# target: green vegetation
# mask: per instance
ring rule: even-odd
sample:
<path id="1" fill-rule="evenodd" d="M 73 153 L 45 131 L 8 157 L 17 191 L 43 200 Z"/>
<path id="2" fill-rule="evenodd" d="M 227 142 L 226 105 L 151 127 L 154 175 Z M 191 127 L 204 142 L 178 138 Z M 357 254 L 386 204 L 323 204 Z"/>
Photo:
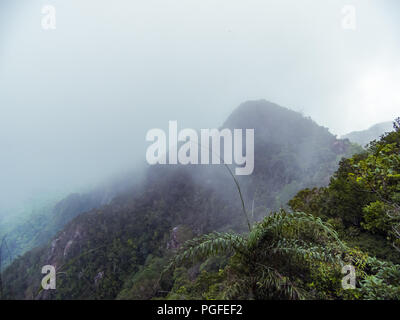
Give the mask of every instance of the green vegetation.
<path id="1" fill-rule="evenodd" d="M 303 190 L 288 203 L 295 212 L 289 213 L 282 211 L 271 215 L 256 223 L 250 233 L 246 235 L 231 233 L 212 233 L 186 242 L 179 250 L 168 268 L 172 268 L 186 264 L 190 261 L 203 260 L 210 256 L 220 254 L 230 257 L 226 268 L 218 271 L 218 275 L 225 274 L 224 278 L 216 279 L 213 288 L 218 284 L 218 298 L 250 299 L 400 299 L 400 266 L 398 265 L 400 254 L 397 250 L 399 245 L 400 193 L 400 118 L 394 125 L 396 131 L 385 135 L 380 141 L 373 141 L 366 152 L 358 154 L 351 158 L 342 160 L 328 187 Z M 356 267 L 357 289 L 344 290 L 341 285 L 341 266 L 351 264 Z M 174 287 L 168 297 L 174 297 L 184 289 L 187 294 L 184 298 L 205 298 L 204 292 L 199 296 L 190 295 L 187 287 Z M 198 286 L 199 277 L 193 284 Z M 339 237 L 343 239 L 347 244 L 340 242 Z M 296 212 L 300 210 L 308 213 Z"/>
<path id="2" fill-rule="evenodd" d="M 167 270 L 183 264 L 189 261 L 200 261 L 214 255 L 223 255 L 230 256 L 228 265 L 218 273 L 227 275 L 220 285 L 221 291 L 218 296 L 222 298 L 233 299 L 275 299 L 330 298 L 319 291 L 315 291 L 315 280 L 317 276 L 330 276 L 322 284 L 333 290 L 339 290 L 341 258 L 345 249 L 334 231 L 320 219 L 304 213 L 289 213 L 282 211 L 264 218 L 262 222 L 256 223 L 249 234 L 221 233 L 211 233 L 186 242 L 180 249 L 172 261 Z M 172 296 L 176 292 L 182 291 L 182 287 L 172 290 Z M 192 296 L 188 298 L 197 298 Z"/>
<path id="3" fill-rule="evenodd" d="M 370 145 L 368 150 L 349 159 L 343 159 L 338 170 L 331 179 L 330 185 L 325 188 L 306 189 L 298 193 L 289 203 L 292 209 L 304 211 L 320 217 L 330 222 L 335 226 L 342 238 L 350 244 L 357 246 L 374 256 L 397 263 L 400 263 L 399 254 L 391 244 L 397 245 L 398 241 L 399 203 L 400 189 L 400 133 L 398 128 L 399 120 L 395 124 L 396 131 L 387 134 L 378 141 L 373 141 Z"/>
<path id="4" fill-rule="evenodd" d="M 256 126 L 256 168 L 253 176 L 240 178 L 235 182 L 225 170 L 185 167 L 154 167 L 149 170 L 144 184 L 132 192 L 123 193 L 105 206 L 79 215 L 65 225 L 47 245 L 33 249 L 18 258 L 2 273 L 1 298 L 8 299 L 363 299 L 400 299 L 400 211 L 400 119 L 395 124 L 395 130 L 372 142 L 366 151 L 346 141 L 338 140 L 326 130 L 288 110 L 257 102 L 243 113 L 240 108 L 227 121 L 226 126 L 245 127 L 252 123 Z M 41 267 L 47 264 L 55 265 L 57 270 L 57 291 L 40 290 Z M 342 288 L 343 269 L 347 265 L 354 266 L 356 273 L 356 289 Z M 277 118 L 286 119 L 291 130 L 279 131 Z M 237 196 L 236 182 L 240 185 L 241 197 Z M 337 168 L 337 160 L 343 157 Z"/>

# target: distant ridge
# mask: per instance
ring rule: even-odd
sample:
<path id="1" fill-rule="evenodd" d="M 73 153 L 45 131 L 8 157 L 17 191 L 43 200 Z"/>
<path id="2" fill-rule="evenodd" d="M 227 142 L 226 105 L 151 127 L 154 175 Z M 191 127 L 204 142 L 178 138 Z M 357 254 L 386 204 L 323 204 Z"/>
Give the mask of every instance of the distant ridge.
<path id="1" fill-rule="evenodd" d="M 378 138 L 385 133 L 393 131 L 393 123 L 390 121 L 386 122 L 384 122 L 376 124 L 365 130 L 358 131 L 354 131 L 342 136 L 341 138 L 344 139 L 348 139 L 352 142 L 357 143 L 364 147 L 365 146 L 370 142 Z"/>

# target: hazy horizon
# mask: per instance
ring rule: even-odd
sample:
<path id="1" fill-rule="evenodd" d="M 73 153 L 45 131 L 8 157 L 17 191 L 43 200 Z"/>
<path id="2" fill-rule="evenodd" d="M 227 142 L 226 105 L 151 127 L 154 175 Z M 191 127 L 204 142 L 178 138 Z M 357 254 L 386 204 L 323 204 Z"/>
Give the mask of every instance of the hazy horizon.
<path id="1" fill-rule="evenodd" d="M 400 89 L 399 36 L 400 4 L 397 0 L 353 1 L 332 0 L 321 2 L 306 0 L 243 1 L 179 0 L 117 1 L 5 0 L 0 5 L 0 146 L 2 153 L 0 160 L 1 179 L 0 216 L 25 203 L 94 186 L 123 171 L 145 163 L 146 133 L 151 128 L 167 128 L 169 120 L 177 120 L 180 127 L 203 128 L 219 127 L 239 104 L 248 100 L 265 99 L 304 114 L 337 135 L 366 129 L 379 122 L 392 121 L 399 115 Z M 357 22 L 355 31 L 342 29 L 342 8 L 346 5 L 355 5 Z M 56 9 L 56 30 L 43 30 L 41 26 L 43 5 L 53 5 Z"/>

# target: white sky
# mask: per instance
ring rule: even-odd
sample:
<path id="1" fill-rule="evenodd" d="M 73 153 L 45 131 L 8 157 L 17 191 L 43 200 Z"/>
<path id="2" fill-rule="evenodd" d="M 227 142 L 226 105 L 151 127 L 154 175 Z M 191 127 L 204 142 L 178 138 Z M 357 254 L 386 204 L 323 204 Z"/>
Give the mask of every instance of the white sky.
<path id="1" fill-rule="evenodd" d="M 219 126 L 235 107 L 245 100 L 264 98 L 308 115 L 337 135 L 364 129 L 378 122 L 391 120 L 400 115 L 400 80 L 399 39 L 400 3 L 396 0 L 349 1 L 333 0 L 217 0 L 67 0 L 2 0 L 0 6 L 0 187 L 0 209 L 14 203 L 31 199 L 56 190 L 69 191 L 88 184 L 94 184 L 120 170 L 144 161 L 145 135 L 148 129 L 167 126 L 169 120 L 177 120 L 181 127 L 207 128 Z M 56 7 L 57 30 L 45 31 L 41 28 L 41 9 L 46 3 Z M 355 5 L 357 17 L 356 30 L 344 30 L 341 26 L 343 5 Z"/>

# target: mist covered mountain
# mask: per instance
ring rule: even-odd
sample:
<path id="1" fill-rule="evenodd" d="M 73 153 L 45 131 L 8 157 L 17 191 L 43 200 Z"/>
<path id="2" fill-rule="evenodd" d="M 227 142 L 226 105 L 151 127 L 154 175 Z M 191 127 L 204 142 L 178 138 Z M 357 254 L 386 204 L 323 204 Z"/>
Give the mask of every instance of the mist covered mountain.
<path id="1" fill-rule="evenodd" d="M 364 147 L 366 145 L 370 142 L 377 139 L 384 134 L 384 133 L 393 131 L 393 122 L 388 121 L 390 122 L 385 122 L 379 123 L 374 125 L 368 129 L 359 131 L 354 131 L 342 136 L 341 138 L 344 139 L 348 139 L 352 142 L 356 143 Z"/>
<path id="2" fill-rule="evenodd" d="M 51 233 L 39 233 L 40 245 L 47 236 L 48 244 L 33 249 L 16 259 L 3 274 L 3 295 L 7 298 L 30 299 L 146 299 L 162 295 L 156 283 L 171 254 L 186 240 L 215 230 L 222 231 L 233 230 L 241 232 L 246 230 L 246 223 L 235 183 L 224 166 L 168 165 L 156 165 L 146 170 L 144 181 L 133 188 L 122 190 L 105 206 L 103 197 L 88 200 L 78 195 L 73 195 L 56 206 L 58 214 L 52 216 L 58 228 L 64 227 L 53 238 Z M 230 115 L 221 128 L 251 128 L 255 130 L 255 162 L 253 175 L 237 177 L 251 222 L 259 221 L 271 211 L 284 207 L 297 192 L 307 187 L 327 185 L 341 158 L 360 150 L 348 141 L 338 139 L 325 128 L 295 112 L 264 100 L 244 102 Z M 41 267 L 50 264 L 65 275 L 58 278 L 56 291 L 40 291 Z M 169 283 L 168 288 L 175 284 Z"/>
<path id="3" fill-rule="evenodd" d="M 109 203 L 114 197 L 122 192 L 133 188 L 133 186 L 139 183 L 141 176 L 138 172 L 130 172 L 121 177 L 119 176 L 89 191 L 82 193 L 73 193 L 60 200 L 56 200 L 45 205 L 39 205 L 17 219 L 12 223 L 2 223 L 0 220 L 0 245 L 2 246 L 0 264 L 2 270 L 16 258 L 32 248 L 46 244 L 51 238 L 69 222 L 78 215 L 92 209 L 97 208 Z"/>

